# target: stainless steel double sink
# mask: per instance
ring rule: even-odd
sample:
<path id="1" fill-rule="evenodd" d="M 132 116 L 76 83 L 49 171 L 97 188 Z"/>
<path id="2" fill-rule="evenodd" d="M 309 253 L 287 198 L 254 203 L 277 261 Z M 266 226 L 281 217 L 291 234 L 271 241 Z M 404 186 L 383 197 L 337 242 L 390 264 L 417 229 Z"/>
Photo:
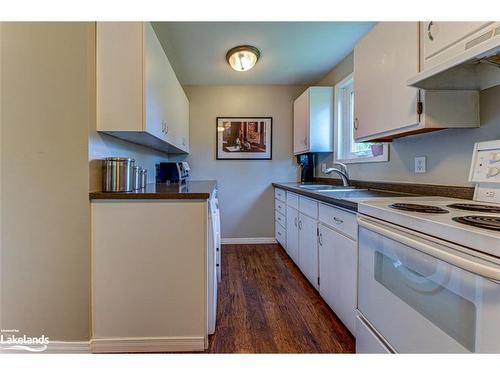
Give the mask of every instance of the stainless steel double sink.
<path id="1" fill-rule="evenodd" d="M 313 191 L 318 193 L 339 192 L 350 191 L 355 190 L 359 191 L 368 190 L 366 189 L 361 189 L 354 186 L 346 186 L 332 185 L 310 184 L 304 184 L 298 186 L 302 189 Z"/>

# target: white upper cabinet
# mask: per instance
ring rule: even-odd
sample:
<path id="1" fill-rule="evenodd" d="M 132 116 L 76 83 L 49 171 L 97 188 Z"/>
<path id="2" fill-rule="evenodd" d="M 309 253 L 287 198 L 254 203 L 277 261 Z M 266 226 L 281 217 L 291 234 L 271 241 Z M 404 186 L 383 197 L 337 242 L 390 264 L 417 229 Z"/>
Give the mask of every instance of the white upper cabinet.
<path id="1" fill-rule="evenodd" d="M 103 22 L 97 24 L 97 50 L 96 54 L 97 86 L 97 130 L 139 144 L 170 153 L 189 153 L 189 102 L 150 23 L 132 22 Z"/>
<path id="2" fill-rule="evenodd" d="M 300 154 L 310 152 L 333 152 L 333 87 L 310 87 L 294 101 L 293 145 L 293 150 L 294 154 Z"/>
<path id="3" fill-rule="evenodd" d="M 490 25 L 493 22 L 449 22 L 432 21 L 428 22 L 422 22 L 421 33 L 421 43 L 423 63 L 423 70 L 428 69 L 442 62 L 452 58 L 461 51 L 455 50 L 455 47 L 468 37 Z"/>
<path id="4" fill-rule="evenodd" d="M 420 41 L 421 71 L 408 80 L 409 85 L 420 88 L 442 90 L 472 89 L 481 90 L 500 84 L 500 71 L 494 64 L 484 63 L 478 64 L 477 61 L 500 54 L 500 22 L 452 22 L 430 21 L 420 23 Z"/>
<path id="5" fill-rule="evenodd" d="M 418 23 L 383 22 L 378 24 L 355 46 L 354 53 L 354 127 L 354 136 L 357 141 L 373 136 L 384 135 L 398 129 L 411 128 L 418 125 L 417 105 L 418 101 L 418 90 L 406 86 L 406 80 L 418 71 Z"/>
<path id="6" fill-rule="evenodd" d="M 419 22 L 379 22 L 354 48 L 354 137 L 356 141 L 387 140 L 407 135 L 453 127 L 479 127 L 478 93 L 474 91 L 454 91 L 426 92 L 407 86 L 408 79 L 419 72 Z"/>

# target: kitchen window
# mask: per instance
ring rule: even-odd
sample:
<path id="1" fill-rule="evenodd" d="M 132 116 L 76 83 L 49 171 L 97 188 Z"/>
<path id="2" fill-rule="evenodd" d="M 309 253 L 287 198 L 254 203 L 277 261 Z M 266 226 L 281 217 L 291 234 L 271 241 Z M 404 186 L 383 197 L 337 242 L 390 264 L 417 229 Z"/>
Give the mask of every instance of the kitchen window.
<path id="1" fill-rule="evenodd" d="M 356 163 L 373 162 L 388 161 L 388 144 L 368 142 L 360 143 L 355 143 L 353 135 L 354 101 L 354 79 L 353 74 L 351 74 L 335 86 L 335 104 L 334 117 L 335 129 L 334 134 L 335 148 L 334 157 L 335 161 L 346 163 Z"/>

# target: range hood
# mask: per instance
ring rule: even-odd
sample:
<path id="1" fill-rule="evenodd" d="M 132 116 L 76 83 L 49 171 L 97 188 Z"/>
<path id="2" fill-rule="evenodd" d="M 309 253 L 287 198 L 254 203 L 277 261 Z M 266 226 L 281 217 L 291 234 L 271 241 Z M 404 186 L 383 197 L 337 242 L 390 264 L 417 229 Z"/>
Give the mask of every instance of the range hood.
<path id="1" fill-rule="evenodd" d="M 461 47 L 463 52 L 452 58 L 428 69 L 425 69 L 406 82 L 410 86 L 430 90 L 483 90 L 500 84 L 500 26 L 491 29 L 487 32 L 476 38 L 471 40 L 464 40 Z"/>

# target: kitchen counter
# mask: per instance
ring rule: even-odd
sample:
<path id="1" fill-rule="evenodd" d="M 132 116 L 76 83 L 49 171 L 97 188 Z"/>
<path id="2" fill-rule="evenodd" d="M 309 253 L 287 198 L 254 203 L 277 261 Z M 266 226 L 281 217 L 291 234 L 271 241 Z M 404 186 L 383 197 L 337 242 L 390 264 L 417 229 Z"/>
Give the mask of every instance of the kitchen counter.
<path id="1" fill-rule="evenodd" d="M 189 181 L 184 184 L 172 183 L 153 183 L 147 184 L 145 189 L 128 192 L 93 192 L 89 193 L 89 198 L 92 200 L 106 199 L 104 200 L 115 199 L 156 199 L 189 200 L 202 200 L 209 199 L 214 192 L 217 186 L 217 181 L 213 180 L 201 180 L 199 181 Z"/>
<path id="2" fill-rule="evenodd" d="M 296 183 L 273 183 L 274 187 L 293 192 L 320 201 L 344 208 L 353 211 L 357 213 L 358 203 L 367 200 L 379 198 L 398 197 L 405 197 L 412 196 L 412 194 L 402 193 L 389 191 L 366 189 L 355 189 L 346 191 L 321 192 L 305 189 L 299 186 L 303 184 L 295 182 Z M 312 185 L 321 185 L 319 184 L 309 183 Z"/>

